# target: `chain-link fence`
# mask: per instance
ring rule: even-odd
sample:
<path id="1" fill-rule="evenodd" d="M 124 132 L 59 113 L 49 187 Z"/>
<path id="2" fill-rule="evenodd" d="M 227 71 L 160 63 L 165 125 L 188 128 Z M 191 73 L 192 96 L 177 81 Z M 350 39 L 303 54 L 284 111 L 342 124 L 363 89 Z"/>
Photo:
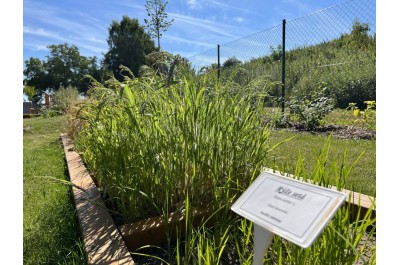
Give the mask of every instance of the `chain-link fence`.
<path id="1" fill-rule="evenodd" d="M 313 13 L 306 16 L 288 21 L 282 20 L 281 24 L 249 36 L 221 45 L 216 45 L 215 49 L 212 49 L 188 58 L 195 70 L 208 69 L 215 70 L 222 79 L 230 77 L 240 70 L 243 77 L 243 71 L 249 80 L 267 76 L 272 81 L 279 81 L 281 84 L 271 91 L 271 95 L 275 97 L 275 105 L 288 101 L 290 97 L 307 95 L 323 87 L 335 98 L 337 107 L 346 108 L 350 102 L 356 102 L 361 108 L 365 100 L 376 100 L 376 71 L 375 67 L 376 57 L 376 5 L 375 0 L 350 0 L 339 4 Z"/>

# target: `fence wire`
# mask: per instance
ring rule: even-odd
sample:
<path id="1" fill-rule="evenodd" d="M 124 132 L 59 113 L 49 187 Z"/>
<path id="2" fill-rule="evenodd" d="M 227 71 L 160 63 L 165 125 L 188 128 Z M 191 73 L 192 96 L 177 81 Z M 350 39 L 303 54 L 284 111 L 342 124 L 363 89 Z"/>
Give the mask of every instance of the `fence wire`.
<path id="1" fill-rule="evenodd" d="M 221 77 L 231 74 L 233 66 L 248 70 L 248 74 L 254 78 L 263 75 L 268 75 L 272 81 L 282 81 L 282 54 L 285 53 L 285 96 L 286 100 L 293 95 L 306 94 L 316 87 L 327 83 L 334 91 L 338 106 L 344 108 L 351 101 L 363 104 L 363 100 L 375 100 L 376 84 L 375 80 L 376 72 L 376 0 L 350 0 L 318 11 L 305 16 L 285 22 L 285 39 L 283 39 L 283 22 L 276 26 L 219 46 L 219 56 Z M 218 68 L 218 52 L 216 44 L 215 48 L 188 58 L 194 68 L 198 70 L 203 68 L 214 69 Z M 281 92 L 279 88 L 273 93 L 278 98 Z M 285 48 L 283 52 L 283 42 Z"/>

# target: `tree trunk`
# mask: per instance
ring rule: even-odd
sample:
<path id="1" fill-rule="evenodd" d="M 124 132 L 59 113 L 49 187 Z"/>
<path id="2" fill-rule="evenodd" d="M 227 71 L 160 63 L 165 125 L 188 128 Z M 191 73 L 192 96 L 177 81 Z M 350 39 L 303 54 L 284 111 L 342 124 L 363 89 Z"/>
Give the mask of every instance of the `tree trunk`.
<path id="1" fill-rule="evenodd" d="M 158 51 L 160 51 L 160 35 L 158 30 L 157 32 L 158 46 Z"/>

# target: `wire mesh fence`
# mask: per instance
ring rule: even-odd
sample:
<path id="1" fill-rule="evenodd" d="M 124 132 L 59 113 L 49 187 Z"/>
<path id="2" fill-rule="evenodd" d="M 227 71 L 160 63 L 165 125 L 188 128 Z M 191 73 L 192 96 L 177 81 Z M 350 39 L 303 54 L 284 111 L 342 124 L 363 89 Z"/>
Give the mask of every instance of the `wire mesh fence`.
<path id="1" fill-rule="evenodd" d="M 376 96 L 376 5 L 375 0 L 350 0 L 340 4 L 320 10 L 306 16 L 288 21 L 282 20 L 281 24 L 222 45 L 218 47 L 188 58 L 195 70 L 208 69 L 219 69 L 221 80 L 238 72 L 245 73 L 247 80 L 268 76 L 271 81 L 279 81 L 282 85 L 277 85 L 270 94 L 276 99 L 275 104 L 279 104 L 283 100 L 288 101 L 291 97 L 308 95 L 313 91 L 324 87 L 328 87 L 327 91 L 335 98 L 337 107 L 346 108 L 350 102 L 356 102 L 361 108 L 365 100 L 375 100 Z"/>

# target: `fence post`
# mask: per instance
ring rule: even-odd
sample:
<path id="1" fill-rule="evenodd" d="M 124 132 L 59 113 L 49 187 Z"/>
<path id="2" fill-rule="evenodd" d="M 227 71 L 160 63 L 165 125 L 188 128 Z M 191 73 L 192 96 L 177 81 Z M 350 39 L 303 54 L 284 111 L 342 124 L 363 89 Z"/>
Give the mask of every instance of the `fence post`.
<path id="1" fill-rule="evenodd" d="M 283 19 L 282 24 L 282 94 L 281 101 L 282 115 L 284 114 L 285 108 L 285 37 L 286 39 L 285 35 L 286 21 L 287 20 Z"/>
<path id="2" fill-rule="evenodd" d="M 218 43 L 217 48 L 217 53 L 218 59 L 217 63 L 218 73 L 217 75 L 219 80 L 220 76 L 220 46 Z"/>

